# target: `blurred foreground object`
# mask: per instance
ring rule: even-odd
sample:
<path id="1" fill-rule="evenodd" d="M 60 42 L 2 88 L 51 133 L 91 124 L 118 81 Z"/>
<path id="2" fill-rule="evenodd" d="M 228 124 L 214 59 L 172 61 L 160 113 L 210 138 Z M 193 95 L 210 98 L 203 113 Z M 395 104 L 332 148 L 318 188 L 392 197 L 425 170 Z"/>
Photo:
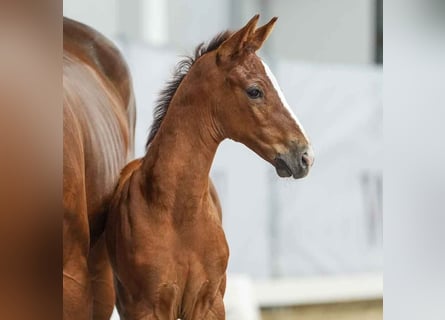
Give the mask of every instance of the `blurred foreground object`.
<path id="1" fill-rule="evenodd" d="M 45 1 L 28 3 L 20 1 L 1 1 L 0 6 L 0 191 L 0 319 L 60 319 L 61 303 L 60 289 L 61 285 L 60 269 L 61 245 L 60 231 L 61 213 L 61 113 L 61 10 Z"/>

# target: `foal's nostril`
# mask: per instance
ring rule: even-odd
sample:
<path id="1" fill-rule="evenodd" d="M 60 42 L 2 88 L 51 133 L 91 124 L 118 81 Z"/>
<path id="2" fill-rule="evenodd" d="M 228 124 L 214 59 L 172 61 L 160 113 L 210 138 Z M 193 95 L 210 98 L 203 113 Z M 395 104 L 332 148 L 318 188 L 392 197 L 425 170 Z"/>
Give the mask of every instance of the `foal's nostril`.
<path id="1" fill-rule="evenodd" d="M 311 167 L 314 161 L 314 157 L 311 152 L 306 151 L 302 154 L 301 163 L 303 168 L 305 169 Z"/>
<path id="2" fill-rule="evenodd" d="M 302 167 L 305 168 L 309 167 L 310 166 L 307 152 L 303 153 L 301 160 Z"/>

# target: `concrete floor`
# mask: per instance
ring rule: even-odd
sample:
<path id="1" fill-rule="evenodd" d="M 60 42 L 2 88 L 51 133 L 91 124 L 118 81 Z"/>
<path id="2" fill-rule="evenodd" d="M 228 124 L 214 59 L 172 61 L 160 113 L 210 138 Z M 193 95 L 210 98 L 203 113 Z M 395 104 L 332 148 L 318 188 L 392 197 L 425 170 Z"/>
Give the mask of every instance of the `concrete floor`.
<path id="1" fill-rule="evenodd" d="M 352 302 L 316 305 L 292 307 L 263 309 L 262 312 L 262 320 L 383 320 L 383 301 L 381 300 L 372 301 Z"/>

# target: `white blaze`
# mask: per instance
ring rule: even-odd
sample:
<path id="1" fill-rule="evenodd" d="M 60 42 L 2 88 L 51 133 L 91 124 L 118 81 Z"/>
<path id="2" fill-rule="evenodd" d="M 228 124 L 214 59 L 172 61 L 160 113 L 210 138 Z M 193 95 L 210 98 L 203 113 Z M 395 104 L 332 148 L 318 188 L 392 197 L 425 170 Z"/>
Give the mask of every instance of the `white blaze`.
<path id="1" fill-rule="evenodd" d="M 263 60 L 262 63 L 265 69 L 266 73 L 274 87 L 283 105 L 289 112 L 291 116 L 299 128 L 306 140 L 309 142 L 309 140 L 304 129 L 295 115 L 293 111 L 290 107 L 279 85 L 277 80 L 272 72 L 268 66 Z"/>

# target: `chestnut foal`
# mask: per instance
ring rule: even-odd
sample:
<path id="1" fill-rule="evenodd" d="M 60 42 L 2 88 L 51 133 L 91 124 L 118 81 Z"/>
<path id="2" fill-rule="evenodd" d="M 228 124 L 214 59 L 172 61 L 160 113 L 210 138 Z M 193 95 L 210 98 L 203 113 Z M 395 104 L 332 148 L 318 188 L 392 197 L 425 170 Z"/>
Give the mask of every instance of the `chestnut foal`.
<path id="1" fill-rule="evenodd" d="M 313 154 L 307 137 L 286 102 L 276 80 L 267 66 L 255 53 L 262 45 L 274 26 L 276 18 L 256 30 L 257 14 L 240 30 L 232 34 L 228 32 L 219 35 L 206 46 L 199 46 L 194 57 L 182 63 L 176 76 L 164 91 L 157 108 L 146 155 L 128 164 L 123 171 L 112 202 L 107 224 L 106 237 L 114 273 L 117 292 L 117 306 L 122 319 L 225 319 L 223 300 L 226 279 L 225 275 L 229 252 L 221 221 L 221 210 L 216 192 L 209 178 L 209 171 L 219 143 L 226 138 L 243 143 L 275 167 L 279 176 L 299 178 L 306 176 L 313 161 Z"/>

